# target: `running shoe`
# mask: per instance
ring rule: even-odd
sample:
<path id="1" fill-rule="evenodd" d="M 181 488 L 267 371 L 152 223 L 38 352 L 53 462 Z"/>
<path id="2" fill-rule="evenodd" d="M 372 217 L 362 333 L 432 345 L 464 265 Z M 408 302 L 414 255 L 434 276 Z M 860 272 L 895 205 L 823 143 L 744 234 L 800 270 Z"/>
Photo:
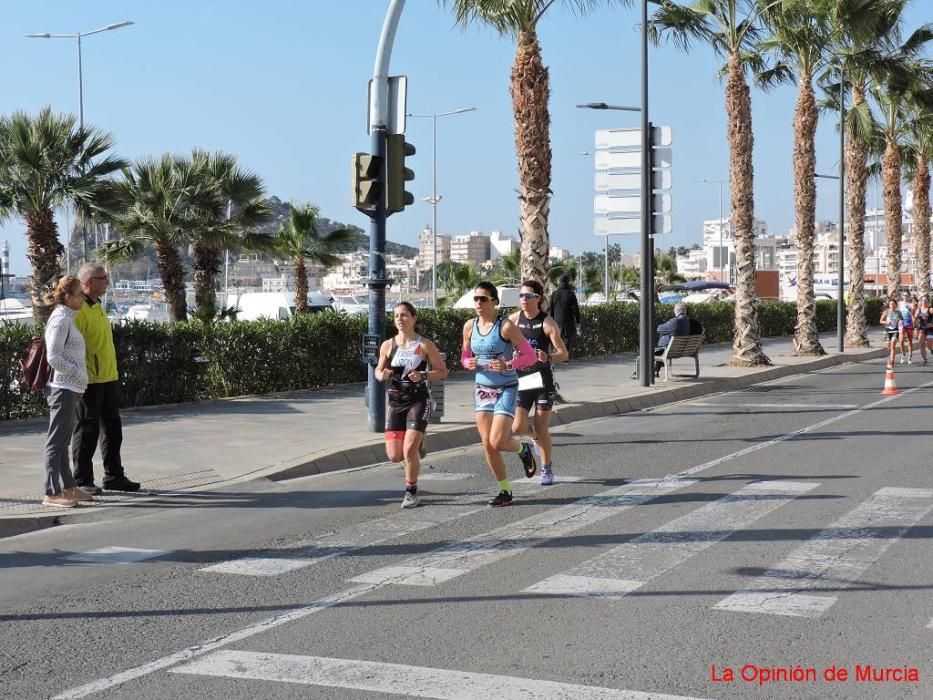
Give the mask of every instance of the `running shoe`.
<path id="1" fill-rule="evenodd" d="M 496 497 L 488 502 L 488 505 L 492 507 L 500 507 L 513 505 L 513 497 L 511 492 L 503 490 L 502 489 Z"/>
<path id="2" fill-rule="evenodd" d="M 401 509 L 413 508 L 419 505 L 419 499 L 418 494 L 409 491 L 405 491 L 401 505 Z"/>
<path id="3" fill-rule="evenodd" d="M 520 438 L 522 445 L 519 454 L 524 470 L 526 478 L 531 478 L 537 473 L 537 464 L 540 454 L 534 441 L 529 438 Z"/>
<path id="4" fill-rule="evenodd" d="M 900 359 L 900 364 L 905 364 L 906 362 L 906 358 L 902 355 Z"/>
<path id="5" fill-rule="evenodd" d="M 541 471 L 540 478 L 540 485 L 551 485 L 554 483 L 554 479 L 553 470 L 548 467 L 543 467 Z"/>
<path id="6" fill-rule="evenodd" d="M 910 365 L 912 364 L 912 357 L 913 356 L 909 355 L 907 360 L 907 364 Z"/>
<path id="7" fill-rule="evenodd" d="M 922 362 L 922 363 L 924 366 L 928 365 L 928 359 L 924 358 Z"/>

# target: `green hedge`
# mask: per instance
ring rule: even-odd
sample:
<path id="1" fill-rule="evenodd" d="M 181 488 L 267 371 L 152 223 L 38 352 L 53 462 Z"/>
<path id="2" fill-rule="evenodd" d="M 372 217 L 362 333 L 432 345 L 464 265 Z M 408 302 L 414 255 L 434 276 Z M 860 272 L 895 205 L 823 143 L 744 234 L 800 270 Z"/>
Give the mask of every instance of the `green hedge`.
<path id="1" fill-rule="evenodd" d="M 361 361 L 361 337 L 367 326 L 366 317 L 320 312 L 283 321 L 236 322 L 208 324 L 197 321 L 156 324 L 139 322 L 113 327 L 125 406 L 136 406 L 186 402 L 241 395 L 308 389 L 364 381 L 367 373 Z M 637 350 L 639 305 L 624 302 L 582 307 L 582 336 L 573 349 L 573 357 L 591 357 Z M 45 414 L 46 407 L 41 395 L 20 391 L 18 358 L 34 334 L 33 328 L 0 322 L 0 419 L 16 419 Z M 463 323 L 475 313 L 470 309 L 420 310 L 417 329 L 447 353 L 448 368 L 458 371 Z M 704 324 L 707 343 L 728 342 L 733 337 L 733 304 L 719 302 L 692 306 L 689 312 Z M 796 318 L 795 303 L 760 301 L 758 309 L 763 337 L 792 335 Z M 817 301 L 817 320 L 820 331 L 835 329 L 836 305 L 832 300 Z M 866 314 L 871 325 L 881 316 L 882 299 L 869 299 Z M 671 304 L 656 304 L 656 319 L 659 324 L 674 314 Z M 395 331 L 389 318 L 387 333 Z"/>

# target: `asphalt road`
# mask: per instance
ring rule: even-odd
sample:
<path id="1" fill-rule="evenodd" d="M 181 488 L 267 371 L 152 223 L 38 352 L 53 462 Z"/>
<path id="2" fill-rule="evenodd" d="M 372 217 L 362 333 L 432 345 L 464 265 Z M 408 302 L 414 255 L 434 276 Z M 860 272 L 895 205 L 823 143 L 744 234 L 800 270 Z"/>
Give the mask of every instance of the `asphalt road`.
<path id="1" fill-rule="evenodd" d="M 423 507 L 400 511 L 402 471 L 393 464 L 278 483 L 264 481 L 113 510 L 110 520 L 65 526 L 0 540 L 0 698 L 375 698 L 395 696 L 450 698 L 933 698 L 933 476 L 930 426 L 933 373 L 921 367 L 898 368 L 898 396 L 882 396 L 883 364 L 849 365 L 638 413 L 578 423 L 555 432 L 557 485 L 542 488 L 521 478 L 517 457 L 507 457 L 515 482 L 516 506 L 493 510 L 483 505 L 496 489 L 477 449 L 430 455 L 421 484 Z"/>

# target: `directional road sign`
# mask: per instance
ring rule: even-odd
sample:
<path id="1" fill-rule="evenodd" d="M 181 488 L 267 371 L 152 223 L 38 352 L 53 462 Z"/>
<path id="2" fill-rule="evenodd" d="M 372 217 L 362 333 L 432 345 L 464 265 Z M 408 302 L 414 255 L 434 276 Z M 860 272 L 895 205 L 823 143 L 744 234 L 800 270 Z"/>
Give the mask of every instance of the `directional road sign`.
<path id="1" fill-rule="evenodd" d="M 641 147 L 641 128 L 627 128 L 625 129 L 600 129 L 595 132 L 595 145 L 597 149 L 636 148 Z M 672 132 L 670 126 L 652 127 L 652 143 L 655 147 L 660 146 L 670 146 L 672 142 Z"/>
<path id="2" fill-rule="evenodd" d="M 641 218 L 618 218 L 594 217 L 594 234 L 599 235 L 624 235 L 641 233 Z M 668 215 L 654 215 L 653 232 L 657 234 L 672 233 L 672 217 Z"/>
<path id="3" fill-rule="evenodd" d="M 595 174 L 594 185 L 597 193 L 601 193 L 617 191 L 640 191 L 641 185 L 641 173 L 626 173 L 598 172 Z M 666 190 L 671 188 L 672 182 L 671 170 L 655 170 L 652 174 L 652 189 L 659 190 Z"/>
<path id="4" fill-rule="evenodd" d="M 641 211 L 641 196 L 637 194 L 626 196 L 614 196 L 602 194 L 594 196 L 594 214 L 611 216 L 615 214 L 630 215 L 639 215 Z M 653 213 L 666 213 L 671 211 L 671 194 L 653 194 L 651 207 Z"/>

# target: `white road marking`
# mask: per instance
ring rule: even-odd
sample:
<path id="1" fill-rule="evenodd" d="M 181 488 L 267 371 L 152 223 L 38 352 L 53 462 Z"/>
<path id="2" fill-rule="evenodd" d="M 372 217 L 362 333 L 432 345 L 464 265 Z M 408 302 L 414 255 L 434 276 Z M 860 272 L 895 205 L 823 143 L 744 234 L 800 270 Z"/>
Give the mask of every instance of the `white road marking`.
<path id="1" fill-rule="evenodd" d="M 338 604 L 366 594 L 380 587 L 373 584 L 364 584 L 318 600 L 308 606 L 292 610 L 249 626 L 233 633 L 195 645 L 153 661 L 89 683 L 56 696 L 63 699 L 78 698 L 118 686 L 130 680 L 144 676 L 169 667 L 181 662 L 210 652 L 216 649 L 301 618 L 323 608 Z M 680 476 L 698 472 L 810 431 L 817 429 L 933 385 L 933 381 L 885 398 L 862 407 L 793 432 L 779 438 L 747 448 L 687 470 Z"/>
<path id="2" fill-rule="evenodd" d="M 754 580 L 748 587 L 733 594 L 716 604 L 714 608 L 720 610 L 818 618 L 836 602 L 837 596 L 809 594 L 802 592 L 823 586 L 850 588 L 879 557 L 915 523 L 933 509 L 933 490 L 886 487 L 880 490 L 795 550 L 783 561 Z"/>
<path id="3" fill-rule="evenodd" d="M 464 480 L 474 478 L 476 475 L 469 473 L 461 473 L 441 472 L 435 473 L 428 471 L 423 471 L 419 474 L 418 479 L 419 483 L 426 481 L 443 481 Z"/>
<path id="4" fill-rule="evenodd" d="M 447 700 L 471 700 L 475 698 L 508 698 L 518 700 L 646 700 L 700 700 L 683 696 L 590 686 L 551 681 L 369 661 L 241 651 L 221 651 L 176 669 L 172 673 L 279 682 L 355 690 Z"/>
<path id="5" fill-rule="evenodd" d="M 240 575 L 263 576 L 273 576 L 304 568 L 354 551 L 437 526 L 487 509 L 488 495 L 469 494 L 453 499 L 453 503 L 440 507 L 430 507 L 430 502 L 414 511 L 399 511 L 387 516 L 355 524 L 341 530 L 301 543 L 297 547 L 283 551 L 277 556 L 249 556 L 219 563 L 200 569 L 205 572 Z M 541 492 L 541 488 L 533 479 L 512 482 L 513 493 L 517 498 Z M 580 477 L 564 476 L 559 480 L 565 484 L 579 481 Z"/>
<path id="6" fill-rule="evenodd" d="M 487 533 L 456 542 L 429 553 L 407 560 L 400 566 L 389 566 L 352 578 L 351 582 L 425 586 L 434 585 L 519 553 L 537 545 L 559 538 L 621 512 L 659 497 L 694 484 L 696 480 L 666 478 L 639 480 L 512 523 Z"/>
<path id="7" fill-rule="evenodd" d="M 933 381 L 931 381 L 910 389 L 903 390 L 898 395 L 891 395 L 847 412 L 839 414 L 805 427 L 764 442 L 758 443 L 744 449 L 679 472 L 677 476 L 689 476 L 706 470 L 726 462 L 769 447 L 791 439 L 800 435 L 815 431 L 863 412 L 883 405 L 887 403 L 915 392 L 933 386 Z"/>
<path id="8" fill-rule="evenodd" d="M 729 409 L 736 408 L 771 408 L 804 409 L 843 410 L 859 408 L 857 404 L 817 404 L 795 403 L 727 403 L 705 402 L 689 402 L 690 406 L 708 407 Z"/>
<path id="9" fill-rule="evenodd" d="M 134 563 L 168 554 L 172 550 L 130 548 L 115 546 L 111 546 L 69 555 L 62 558 L 66 561 L 78 563 L 107 564 L 116 565 Z"/>
<path id="10" fill-rule="evenodd" d="M 820 484 L 807 482 L 770 481 L 752 483 L 735 492 L 693 511 L 631 541 L 620 545 L 565 572 L 545 579 L 525 589 L 526 593 L 619 598 L 637 589 L 776 509 L 788 503 L 795 497 L 815 489 Z"/>

